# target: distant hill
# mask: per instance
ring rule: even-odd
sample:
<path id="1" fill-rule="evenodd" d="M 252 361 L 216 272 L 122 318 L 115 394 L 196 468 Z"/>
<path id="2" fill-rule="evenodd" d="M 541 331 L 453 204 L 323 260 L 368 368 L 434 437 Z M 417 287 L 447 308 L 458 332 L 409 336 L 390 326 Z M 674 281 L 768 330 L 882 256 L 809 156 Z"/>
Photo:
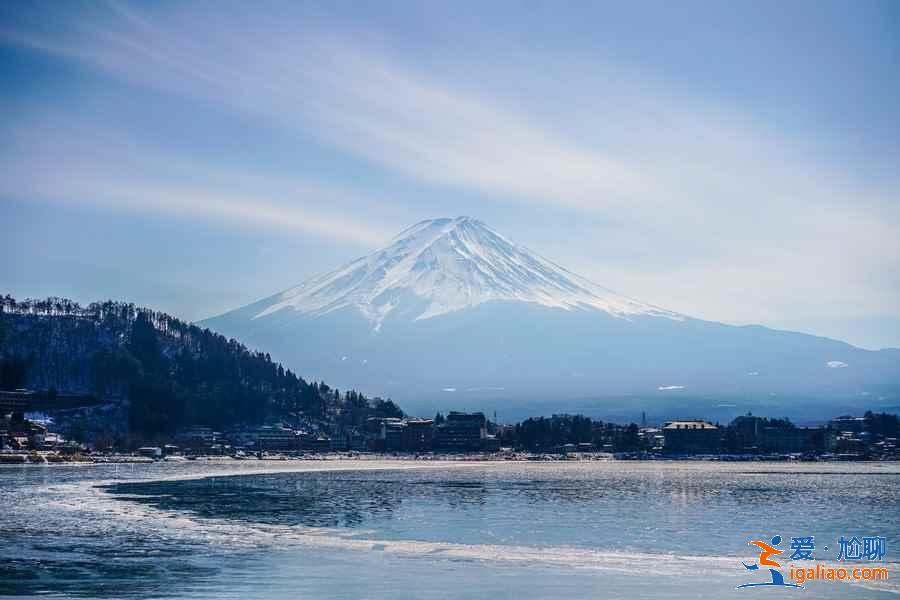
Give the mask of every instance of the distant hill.
<path id="1" fill-rule="evenodd" d="M 261 352 L 252 351 L 236 341 L 163 313 L 120 302 L 97 302 L 84 307 L 63 298 L 18 301 L 8 296 L 0 298 L 0 389 L 28 388 L 63 393 L 90 394 L 127 405 L 128 427 L 133 432 L 148 434 L 161 433 L 192 425 L 223 427 L 238 423 L 257 424 L 268 418 L 303 418 L 321 421 L 323 425 L 346 426 L 361 425 L 369 415 L 396 416 L 401 412 L 391 401 L 371 400 L 354 391 L 342 393 L 323 383 L 308 383 Z"/>

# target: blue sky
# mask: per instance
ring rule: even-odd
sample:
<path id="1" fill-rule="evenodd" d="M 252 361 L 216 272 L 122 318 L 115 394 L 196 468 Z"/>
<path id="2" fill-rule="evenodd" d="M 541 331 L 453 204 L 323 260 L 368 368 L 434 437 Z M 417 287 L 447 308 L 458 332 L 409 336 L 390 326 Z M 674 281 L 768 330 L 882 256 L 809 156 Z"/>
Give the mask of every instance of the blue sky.
<path id="1" fill-rule="evenodd" d="M 866 347 L 900 346 L 900 4 L 893 2 L 681 2 L 585 3 L 525 2 L 48 3 L 11 1 L 0 5 L 0 216 L 3 224 L 0 290 L 19 296 L 64 295 L 83 301 L 119 297 L 195 320 L 256 300 L 370 251 L 413 222 L 437 216 L 474 215 L 516 241 L 610 288 L 682 313 L 732 323 L 759 323 L 835 337 Z"/>

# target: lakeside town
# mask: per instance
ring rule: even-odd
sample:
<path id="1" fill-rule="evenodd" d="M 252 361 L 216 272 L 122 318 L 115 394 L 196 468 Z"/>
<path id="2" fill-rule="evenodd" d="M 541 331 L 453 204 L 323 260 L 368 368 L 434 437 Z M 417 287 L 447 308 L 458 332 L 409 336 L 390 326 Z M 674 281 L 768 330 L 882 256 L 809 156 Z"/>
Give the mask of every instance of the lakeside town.
<path id="1" fill-rule="evenodd" d="M 25 411 L 34 392 L 20 390 L 0 392 L 0 464 L 63 462 L 144 462 L 158 460 L 174 461 L 216 457 L 244 460 L 262 459 L 317 458 L 340 455 L 393 455 L 419 458 L 460 456 L 510 460 L 613 459 L 799 460 L 900 460 L 900 419 L 894 414 L 865 412 L 862 416 L 840 415 L 819 426 L 798 427 L 786 419 L 743 414 L 725 425 L 698 418 L 675 419 L 651 425 L 643 414 L 640 424 L 617 424 L 569 414 L 530 418 L 515 424 L 498 424 L 479 412 L 451 412 L 426 419 L 401 416 L 368 418 L 361 427 L 330 427 L 321 421 L 297 415 L 295 421 L 231 427 L 220 431 L 204 426 L 192 426 L 153 440 L 135 439 L 117 444 L 99 441 L 87 443 L 68 438 L 46 414 Z"/>

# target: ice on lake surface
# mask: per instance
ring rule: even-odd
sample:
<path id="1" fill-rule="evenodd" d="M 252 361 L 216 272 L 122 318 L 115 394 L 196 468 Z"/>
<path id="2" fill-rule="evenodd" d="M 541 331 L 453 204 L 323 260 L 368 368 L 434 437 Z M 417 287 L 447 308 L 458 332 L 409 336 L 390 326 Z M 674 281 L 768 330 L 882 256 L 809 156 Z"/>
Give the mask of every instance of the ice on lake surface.
<path id="1" fill-rule="evenodd" d="M 72 597 L 285 598 L 477 597 L 736 598 L 764 592 L 822 597 L 897 598 L 900 539 L 900 463 L 553 462 L 549 463 L 486 462 L 362 461 L 175 463 L 0 468 L 0 594 Z M 815 536 L 816 558 L 834 566 L 840 536 L 884 536 L 887 540 L 886 565 L 893 580 L 863 584 L 811 581 L 805 590 L 735 590 L 736 585 L 767 578 L 742 567 L 759 556 L 747 541 L 783 536 L 782 550 L 789 547 L 791 537 Z"/>

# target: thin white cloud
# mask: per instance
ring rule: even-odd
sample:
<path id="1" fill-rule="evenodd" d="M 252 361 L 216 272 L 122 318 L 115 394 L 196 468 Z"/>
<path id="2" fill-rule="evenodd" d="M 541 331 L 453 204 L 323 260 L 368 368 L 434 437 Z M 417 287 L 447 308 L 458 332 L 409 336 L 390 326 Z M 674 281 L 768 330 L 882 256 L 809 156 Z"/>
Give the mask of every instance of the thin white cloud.
<path id="1" fill-rule="evenodd" d="M 572 243 L 578 222 L 560 243 L 559 253 L 543 247 L 545 253 L 627 293 L 685 313 L 732 321 L 770 321 L 788 314 L 897 314 L 900 261 L 900 183 L 889 175 L 874 186 L 847 161 L 825 159 L 828 141 L 772 124 L 630 69 L 576 57 L 520 51 L 513 67 L 489 55 L 468 64 L 433 64 L 388 50 L 364 33 L 333 29 L 329 36 L 286 18 L 284 23 L 255 10 L 225 7 L 215 12 L 180 6 L 164 16 L 147 16 L 118 3 L 110 13 L 69 20 L 56 29 L 4 32 L 5 41 L 71 60 L 137 86 L 162 91 L 194 102 L 193 111 L 209 104 L 249 120 L 296 134 L 301 145 L 311 136 L 351 156 L 417 183 L 479 197 L 498 206 L 525 205 L 536 215 L 567 213 L 569 222 L 602 220 L 612 224 L 599 235 L 586 229 L 582 245 Z M 239 186 L 208 176 L 188 185 L 177 178 L 151 179 L 141 192 L 148 174 L 137 166 L 127 178 L 101 173 L 82 181 L 84 196 L 130 198 L 121 205 L 164 211 L 186 211 L 232 221 L 252 220 L 265 227 L 304 227 L 373 243 L 385 233 L 362 217 L 348 218 L 321 203 L 299 202 L 281 219 L 284 186 L 245 178 Z M 36 180 L 34 193 L 67 195 L 63 184 Z M 18 183 L 40 172 L 19 161 Z M 346 193 L 371 207 L 365 189 Z"/>
<path id="2" fill-rule="evenodd" d="M 647 188 L 641 173 L 612 154 L 594 151 L 504 107 L 470 93 L 464 93 L 396 63 L 376 51 L 314 36 L 258 37 L 235 21 L 225 25 L 241 31 L 188 30 L 158 26 L 124 10 L 120 19 L 74 26 L 51 37 L 31 33 L 5 32 L 2 37 L 11 42 L 92 66 L 126 81 L 222 104 L 242 113 L 314 134 L 343 150 L 422 181 L 458 187 L 540 203 L 548 202 L 583 208 L 634 195 Z"/>
<path id="3" fill-rule="evenodd" d="M 393 235 L 393 229 L 381 228 L 374 222 L 354 218 L 345 212 L 334 212 L 329 206 L 359 204 L 361 199 L 349 190 L 299 178 L 288 179 L 274 174 L 226 169 L 205 163 L 195 157 L 181 156 L 122 137 L 117 132 L 104 132 L 95 127 L 87 130 L 71 123 L 52 121 L 27 123 L 0 155 L 3 176 L 0 180 L 0 198 L 15 199 L 25 198 L 37 201 L 97 206 L 112 210 L 165 215 L 177 218 L 214 220 L 233 226 L 301 232 L 365 247 L 378 246 Z"/>
<path id="4" fill-rule="evenodd" d="M 728 239 L 774 221 L 771 211 L 792 225 L 800 218 L 821 218 L 803 209 L 815 205 L 840 209 L 851 196 L 859 204 L 874 193 L 804 158 L 797 143 L 747 115 L 690 97 L 637 73 L 594 62 L 562 61 L 525 53 L 519 58 L 538 73 L 555 72 L 554 86 L 588 100 L 560 107 L 549 117 L 497 91 L 508 83 L 534 93 L 561 94 L 546 90 L 547 78 L 504 80 L 486 66 L 470 67 L 470 81 L 454 81 L 451 73 L 429 72 L 374 45 L 281 25 L 258 11 L 222 10 L 222 15 L 182 8 L 167 20 L 145 17 L 123 5 L 114 3 L 112 13 L 70 23 L 55 32 L 3 32 L 5 40 L 83 63 L 132 83 L 203 100 L 306 134 L 311 134 L 347 152 L 420 181 L 482 192 L 499 199 L 573 208 L 641 222 L 645 228 L 679 227 L 692 232 L 701 221 L 742 223 L 729 229 Z M 487 79 L 489 85 L 471 86 L 480 79 Z"/>

